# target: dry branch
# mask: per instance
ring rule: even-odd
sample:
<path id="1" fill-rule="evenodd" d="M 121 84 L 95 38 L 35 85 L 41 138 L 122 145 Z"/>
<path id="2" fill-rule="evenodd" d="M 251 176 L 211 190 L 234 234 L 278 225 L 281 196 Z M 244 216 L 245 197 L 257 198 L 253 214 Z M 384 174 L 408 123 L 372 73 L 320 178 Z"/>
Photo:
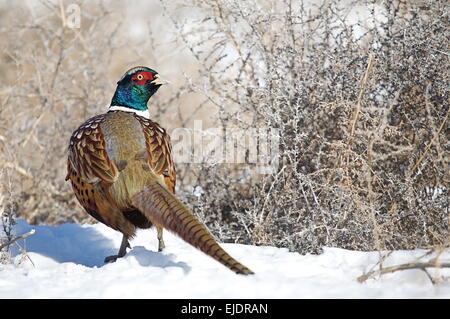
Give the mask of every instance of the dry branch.
<path id="1" fill-rule="evenodd" d="M 435 261 L 430 261 L 426 262 L 415 262 L 402 264 L 384 268 L 380 269 L 381 270 L 372 271 L 366 274 L 362 275 L 357 278 L 357 281 L 361 283 L 365 281 L 378 275 L 384 275 L 382 274 L 392 273 L 401 270 L 417 269 L 421 270 L 426 271 L 426 268 L 450 268 L 450 263 L 439 263 Z"/>
<path id="2" fill-rule="evenodd" d="M 27 172 L 24 168 L 15 163 L 7 162 L 6 163 L 0 164 L 0 168 L 6 168 L 13 169 L 19 173 L 21 175 L 31 179 L 33 178 L 33 176 Z"/>
<path id="3" fill-rule="evenodd" d="M 12 244 L 17 241 L 17 240 L 22 239 L 34 234 L 35 232 L 35 230 L 33 229 L 27 233 L 23 234 L 22 235 L 13 237 L 10 241 L 0 245 L 0 250 L 4 249 L 3 248 L 8 246 Z"/>
<path id="4" fill-rule="evenodd" d="M 358 97 L 354 112 L 352 118 L 350 130 L 350 135 L 352 136 L 353 135 L 355 130 L 358 117 L 360 112 L 361 104 L 370 74 L 374 64 L 375 60 L 373 55 L 369 53 L 369 57 L 366 70 L 361 82 L 361 88 Z"/>
<path id="5" fill-rule="evenodd" d="M 431 146 L 436 139 L 439 135 L 443 128 L 448 118 L 448 116 L 450 112 L 450 107 L 447 111 L 446 115 L 440 126 L 438 130 L 434 135 L 430 142 L 427 145 L 424 152 L 420 158 L 418 160 L 414 166 L 411 170 L 410 175 L 412 175 L 426 156 Z"/>

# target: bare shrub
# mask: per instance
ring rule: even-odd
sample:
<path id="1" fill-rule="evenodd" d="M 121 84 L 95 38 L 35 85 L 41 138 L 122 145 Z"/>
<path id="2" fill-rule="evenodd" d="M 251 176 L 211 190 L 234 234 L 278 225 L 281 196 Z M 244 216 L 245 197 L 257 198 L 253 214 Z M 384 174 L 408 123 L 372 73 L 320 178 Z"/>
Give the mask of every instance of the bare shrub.
<path id="1" fill-rule="evenodd" d="M 172 19 L 179 30 L 180 39 L 204 66 L 201 77 L 206 81 L 193 89 L 206 95 L 217 108 L 218 125 L 237 127 L 246 130 L 256 127 L 273 127 L 280 131 L 280 166 L 274 174 L 262 176 L 236 173 L 236 166 L 212 167 L 199 165 L 193 170 L 205 193 L 200 197 L 192 195 L 187 200 L 207 213 L 205 218 L 222 240 L 257 244 L 283 246 L 303 253 L 320 251 L 323 245 L 363 250 L 382 249 L 407 249 L 444 243 L 448 235 L 449 132 L 448 127 L 449 103 L 448 41 L 449 35 L 449 11 L 445 2 L 435 1 L 413 3 L 360 1 L 354 2 L 327 1 L 317 5 L 288 1 L 274 3 L 253 1 L 183 1 L 204 9 L 205 15 L 185 26 Z M 187 33 L 185 29 L 193 24 L 200 27 Z M 355 10 L 363 15 L 357 20 Z"/>
<path id="2" fill-rule="evenodd" d="M 11 241 L 13 237 L 12 230 L 15 223 L 14 218 L 16 213 L 17 207 L 16 203 L 12 199 L 12 190 L 11 185 L 6 185 L 0 184 L 1 188 L 0 189 L 0 226 L 1 224 L 0 233 L 0 264 L 4 264 L 9 262 L 10 258 L 9 251 L 9 246 L 3 247 L 4 243 Z M 0 174 L 1 180 L 8 180 L 8 178 L 5 174 L 4 170 L 0 170 Z"/>
<path id="3" fill-rule="evenodd" d="M 120 2 L 79 4 L 81 16 L 81 28 L 70 28 L 70 10 L 63 6 L 63 2 L 37 1 L 24 3 L 9 3 L 0 7 L 1 23 L 0 27 L 2 39 L 0 46 L 1 68 L 2 72 L 0 98 L 0 167 L 8 171 L 14 184 L 15 200 L 19 207 L 17 217 L 25 218 L 32 223 L 58 224 L 65 222 L 82 222 L 93 221 L 77 202 L 69 185 L 64 179 L 66 175 L 67 145 L 71 133 L 87 118 L 106 111 L 114 91 L 117 80 L 126 69 L 139 64 L 155 66 L 159 64 L 153 54 L 157 55 L 157 50 L 150 50 L 154 44 L 150 29 L 144 41 L 130 48 L 129 43 L 138 41 L 131 37 L 128 29 L 121 26 L 131 18 L 122 14 L 127 10 Z"/>
<path id="4" fill-rule="evenodd" d="M 81 30 L 65 26 L 60 3 L 40 2 L 35 9 L 22 4 L 0 9 L 2 76 L 0 80 L 0 168 L 8 171 L 14 183 L 18 215 L 33 223 L 92 222 L 76 202 L 68 184 L 64 182 L 67 144 L 71 132 L 88 117 L 105 111 L 115 86 L 115 81 L 127 67 L 141 64 L 153 67 L 173 80 L 172 86 L 159 92 L 152 101 L 159 108 L 151 108 L 152 116 L 170 130 L 180 127 L 192 128 L 194 119 L 203 119 L 203 128 L 238 129 L 246 131 L 256 128 L 276 129 L 279 133 L 279 166 L 273 174 L 260 175 L 255 164 L 178 163 L 178 194 L 191 205 L 223 241 L 282 246 L 301 253 L 319 252 L 323 245 L 363 250 L 413 248 L 446 243 L 448 238 L 449 124 L 449 10 L 445 1 L 267 1 L 181 0 L 177 1 L 152 1 L 151 6 L 133 11 L 133 19 L 140 12 L 148 18 L 145 36 L 133 42 L 124 12 L 132 9 L 114 1 L 82 4 Z"/>

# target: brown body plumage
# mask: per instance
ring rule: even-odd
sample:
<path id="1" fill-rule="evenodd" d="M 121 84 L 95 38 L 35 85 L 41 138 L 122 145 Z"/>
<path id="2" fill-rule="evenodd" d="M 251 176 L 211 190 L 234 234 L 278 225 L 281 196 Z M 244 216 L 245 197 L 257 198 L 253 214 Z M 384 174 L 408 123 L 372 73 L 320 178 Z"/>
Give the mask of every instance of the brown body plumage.
<path id="1" fill-rule="evenodd" d="M 74 132 L 70 140 L 67 179 L 71 181 L 73 189 L 78 200 L 88 213 L 101 222 L 123 234 L 123 240 L 117 256 L 106 257 L 105 261 L 111 261 L 126 254 L 129 239 L 133 237 L 137 228 L 148 228 L 154 225 L 158 229 L 159 250 L 163 250 L 162 229 L 164 228 L 176 234 L 189 243 L 220 262 L 236 273 L 245 274 L 252 274 L 253 272 L 233 259 L 220 247 L 206 228 L 195 216 L 175 195 L 176 172 L 172 158 L 170 136 L 157 123 L 131 112 L 119 111 L 111 111 L 89 119 Z"/>

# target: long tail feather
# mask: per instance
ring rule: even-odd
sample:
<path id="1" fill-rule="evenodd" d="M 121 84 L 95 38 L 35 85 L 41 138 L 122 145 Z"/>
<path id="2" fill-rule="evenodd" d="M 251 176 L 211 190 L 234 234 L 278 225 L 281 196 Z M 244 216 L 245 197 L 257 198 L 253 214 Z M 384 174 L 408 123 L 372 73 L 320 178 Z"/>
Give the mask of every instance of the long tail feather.
<path id="1" fill-rule="evenodd" d="M 156 181 L 143 189 L 132 197 L 132 203 L 137 208 L 155 225 L 163 227 L 179 236 L 187 242 L 215 259 L 236 273 L 245 275 L 254 274 L 251 270 L 238 262 L 222 249 L 207 229 L 196 217 L 187 206 Z"/>

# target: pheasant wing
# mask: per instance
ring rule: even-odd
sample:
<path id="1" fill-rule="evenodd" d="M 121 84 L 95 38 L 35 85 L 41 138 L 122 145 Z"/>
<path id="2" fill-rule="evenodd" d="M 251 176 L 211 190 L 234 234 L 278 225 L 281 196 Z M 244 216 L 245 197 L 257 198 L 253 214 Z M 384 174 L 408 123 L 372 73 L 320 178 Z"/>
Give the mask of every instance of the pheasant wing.
<path id="1" fill-rule="evenodd" d="M 110 160 L 108 156 L 102 131 L 100 125 L 105 119 L 106 114 L 102 114 L 91 118 L 78 128 L 72 135 L 70 140 L 68 160 L 68 172 L 66 180 L 70 179 L 77 199 L 89 214 L 101 222 L 114 229 L 120 231 L 128 237 L 132 237 L 134 233 L 134 227 L 124 216 L 121 211 L 115 205 L 109 193 L 108 185 L 113 183 L 119 177 L 119 171 L 115 163 Z"/>
<path id="2" fill-rule="evenodd" d="M 149 168 L 153 170 L 156 174 L 164 176 L 164 180 L 166 185 L 170 191 L 175 192 L 176 176 L 176 169 L 173 161 L 170 137 L 166 132 L 159 124 L 141 116 L 135 115 L 142 127 L 145 136 L 146 144 L 146 152 L 140 155 L 146 162 Z"/>
<path id="3" fill-rule="evenodd" d="M 68 161 L 72 169 L 85 181 L 92 184 L 102 181 L 108 183 L 112 183 L 118 178 L 118 170 L 115 164 L 109 158 L 107 153 L 103 136 L 100 126 L 101 122 L 105 120 L 105 113 L 94 117 L 88 120 L 73 133 L 70 140 Z"/>

